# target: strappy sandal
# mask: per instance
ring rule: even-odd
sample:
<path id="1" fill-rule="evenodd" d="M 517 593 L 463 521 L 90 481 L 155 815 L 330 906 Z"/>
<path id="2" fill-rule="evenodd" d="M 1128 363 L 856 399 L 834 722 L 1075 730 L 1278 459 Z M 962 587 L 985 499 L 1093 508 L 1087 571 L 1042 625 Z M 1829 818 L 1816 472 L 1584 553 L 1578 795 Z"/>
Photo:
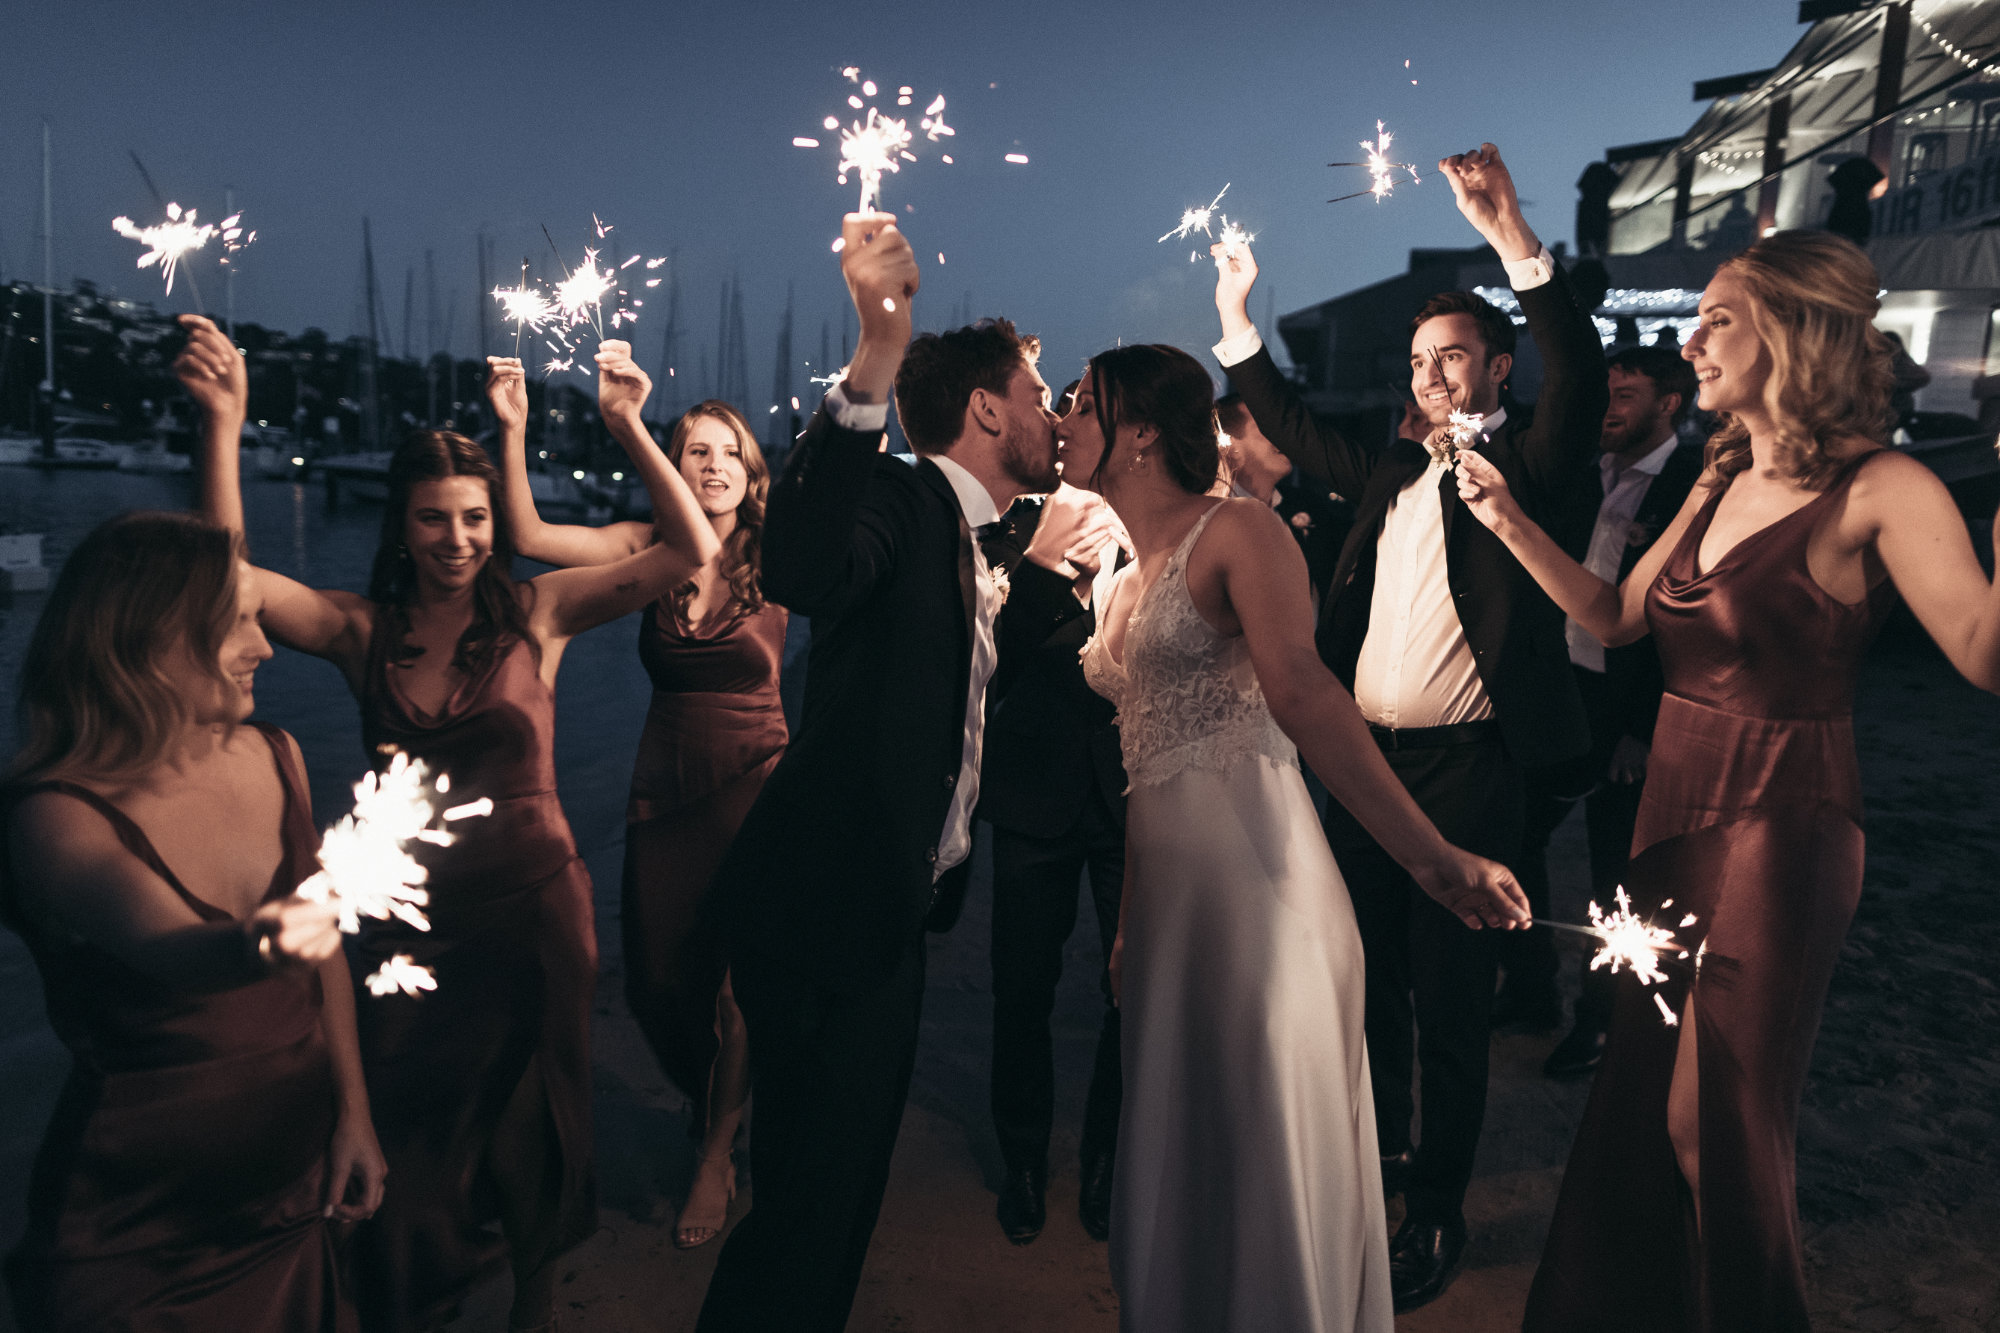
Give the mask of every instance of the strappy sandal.
<path id="1" fill-rule="evenodd" d="M 712 1163 L 722 1161 L 729 1163 L 727 1191 L 721 1220 L 717 1225 L 693 1224 L 677 1219 L 673 1240 L 675 1247 L 682 1250 L 691 1250 L 712 1241 L 727 1226 L 727 1209 L 736 1197 L 737 1187 L 733 1151 L 727 1149 L 716 1156 L 702 1155 L 697 1162 L 697 1181 L 702 1169 Z M 687 1206 L 684 1202 L 681 1217 L 685 1218 Z M 691 1199 L 694 1190 L 691 1183 L 689 1194 Z"/>

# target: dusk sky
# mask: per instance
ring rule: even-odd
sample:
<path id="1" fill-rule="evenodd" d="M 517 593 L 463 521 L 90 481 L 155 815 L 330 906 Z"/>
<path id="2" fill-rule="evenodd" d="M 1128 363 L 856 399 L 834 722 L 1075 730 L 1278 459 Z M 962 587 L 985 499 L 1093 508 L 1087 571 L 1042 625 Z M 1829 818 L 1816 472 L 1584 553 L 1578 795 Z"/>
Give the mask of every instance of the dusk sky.
<path id="1" fill-rule="evenodd" d="M 1680 134 L 1694 117 L 1693 80 L 1774 65 L 1801 32 L 1792 0 L 1254 3 L 781 4 L 483 5 L 66 1 L 9 7 L 6 72 L 0 83 L 0 275 L 39 278 L 40 119 L 54 129 L 56 272 L 180 310 L 109 221 L 159 214 L 126 154 L 136 150 L 167 197 L 219 219 L 227 186 L 259 236 L 238 270 L 237 316 L 293 331 L 315 324 L 339 338 L 358 330 L 362 215 L 370 217 L 391 335 L 399 344 L 405 271 L 418 272 L 420 342 L 423 252 L 435 251 L 441 300 L 457 296 L 452 351 L 475 353 L 475 232 L 486 226 L 507 279 L 523 255 L 546 260 L 545 223 L 573 260 L 597 215 L 614 224 L 625 254 L 678 252 L 684 312 L 683 376 L 714 338 L 719 283 L 742 273 L 754 408 L 770 393 L 772 347 L 789 280 L 797 286 L 797 357 L 816 359 L 822 321 L 831 321 L 837 356 L 843 291 L 828 245 L 856 192 L 834 182 L 835 151 L 790 146 L 846 106 L 839 66 L 949 100 L 954 166 L 929 153 L 884 187 L 924 263 L 918 325 L 939 328 L 969 293 L 975 314 L 1007 314 L 1044 339 L 1051 383 L 1115 340 L 1174 342 L 1198 351 L 1215 339 L 1211 265 L 1154 238 L 1229 181 L 1222 210 L 1251 228 L 1280 312 L 1401 272 L 1409 247 L 1473 243 L 1432 163 L 1487 138 L 1501 145 L 1544 240 L 1571 240 L 1576 177 L 1607 146 Z M 1366 172 L 1323 165 L 1353 158 L 1379 116 L 1426 179 L 1385 201 L 1322 202 L 1367 184 Z M 665 313 L 662 287 L 633 333 L 642 366 L 657 367 Z M 221 280 L 202 268 L 203 297 L 219 307 Z"/>

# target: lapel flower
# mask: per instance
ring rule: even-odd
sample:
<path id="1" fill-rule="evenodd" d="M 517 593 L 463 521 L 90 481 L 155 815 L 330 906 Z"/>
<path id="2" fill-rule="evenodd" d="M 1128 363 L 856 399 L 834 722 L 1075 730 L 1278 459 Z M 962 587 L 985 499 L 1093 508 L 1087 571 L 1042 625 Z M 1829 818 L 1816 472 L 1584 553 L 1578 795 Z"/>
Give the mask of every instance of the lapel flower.
<path id="1" fill-rule="evenodd" d="M 1302 534 L 1309 532 L 1313 525 L 1313 518 L 1309 512 L 1302 510 L 1293 514 L 1289 521 L 1291 526 Z"/>
<path id="2" fill-rule="evenodd" d="M 1626 540 L 1628 546 L 1638 548 L 1650 546 L 1658 534 L 1652 525 L 1634 520 L 1628 526 Z"/>
<path id="3" fill-rule="evenodd" d="M 990 565 L 988 569 L 989 582 L 998 599 L 998 605 L 1004 606 L 1011 591 L 1011 581 L 1006 569 L 998 565 Z"/>

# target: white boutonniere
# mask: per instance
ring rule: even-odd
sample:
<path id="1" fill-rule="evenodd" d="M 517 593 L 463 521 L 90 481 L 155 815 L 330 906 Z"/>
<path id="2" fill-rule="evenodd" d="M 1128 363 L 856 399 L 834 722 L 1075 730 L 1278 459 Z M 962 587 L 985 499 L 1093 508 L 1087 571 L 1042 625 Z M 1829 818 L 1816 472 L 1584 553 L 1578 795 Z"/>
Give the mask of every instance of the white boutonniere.
<path id="1" fill-rule="evenodd" d="M 989 566 L 988 575 L 990 583 L 998 599 L 998 604 L 1004 607 L 1011 590 L 1011 580 L 1005 568 L 997 565 Z"/>
<path id="2" fill-rule="evenodd" d="M 1309 512 L 1302 510 L 1293 514 L 1289 521 L 1291 526 L 1301 533 L 1309 532 L 1313 525 L 1313 518 Z"/>

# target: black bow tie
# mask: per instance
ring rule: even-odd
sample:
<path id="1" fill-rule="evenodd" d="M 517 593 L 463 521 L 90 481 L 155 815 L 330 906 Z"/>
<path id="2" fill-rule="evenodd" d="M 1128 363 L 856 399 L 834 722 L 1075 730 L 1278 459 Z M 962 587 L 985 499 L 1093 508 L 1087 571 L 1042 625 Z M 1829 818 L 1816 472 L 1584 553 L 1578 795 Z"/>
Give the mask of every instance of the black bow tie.
<path id="1" fill-rule="evenodd" d="M 1007 524 L 1004 516 L 991 522 L 972 527 L 972 533 L 975 539 L 982 544 L 989 542 L 998 538 L 1007 530 Z"/>

